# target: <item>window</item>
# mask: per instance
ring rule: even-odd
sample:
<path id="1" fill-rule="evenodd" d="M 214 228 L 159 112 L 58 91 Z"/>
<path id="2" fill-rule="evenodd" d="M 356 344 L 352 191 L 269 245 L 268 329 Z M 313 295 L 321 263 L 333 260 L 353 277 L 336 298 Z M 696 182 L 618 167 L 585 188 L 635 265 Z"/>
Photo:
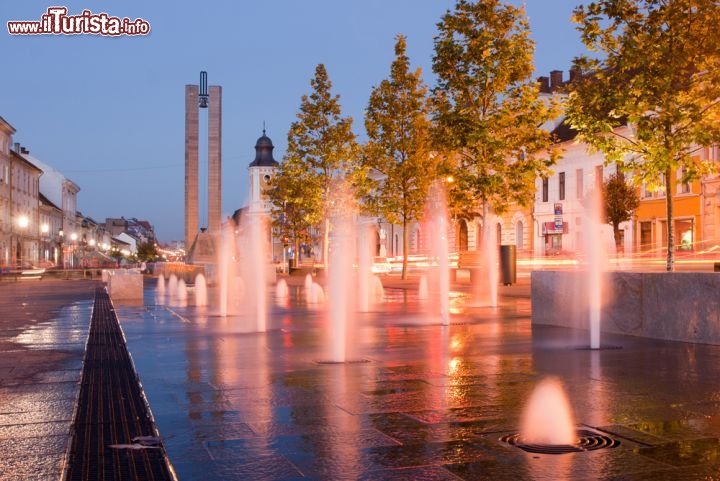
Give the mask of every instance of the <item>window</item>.
<path id="1" fill-rule="evenodd" d="M 601 191 L 603 183 L 603 167 L 602 165 L 599 165 L 595 166 L 595 188 L 599 191 Z"/>
<path id="2" fill-rule="evenodd" d="M 641 250 L 649 250 L 652 246 L 652 223 L 648 221 L 640 222 L 640 246 Z"/>
<path id="3" fill-rule="evenodd" d="M 676 249 L 687 251 L 693 250 L 694 246 L 693 223 L 694 225 L 693 219 L 677 219 L 675 222 L 675 231 L 679 241 L 679 245 L 676 245 Z"/>
<path id="4" fill-rule="evenodd" d="M 682 182 L 683 177 L 687 174 L 687 169 L 684 166 L 676 170 L 676 177 L 678 182 L 677 189 L 677 194 L 687 194 L 691 192 L 690 183 L 688 182 Z"/>
<path id="5" fill-rule="evenodd" d="M 501 245 L 502 241 L 502 225 L 499 223 L 497 223 L 496 226 L 496 237 L 497 245 Z"/>
<path id="6" fill-rule="evenodd" d="M 548 178 L 546 177 L 542 179 L 542 201 L 544 202 L 548 202 L 548 197 L 549 187 Z"/>
<path id="7" fill-rule="evenodd" d="M 659 183 L 659 187 L 655 192 L 655 196 L 658 197 L 663 198 L 665 197 L 666 187 L 665 178 L 665 174 L 660 174 Z"/>
<path id="8" fill-rule="evenodd" d="M 641 198 L 651 198 L 654 196 L 653 195 L 652 191 L 648 189 L 647 184 L 643 183 L 641 187 Z"/>
<path id="9" fill-rule="evenodd" d="M 576 198 L 578 199 L 582 199 L 584 195 L 583 182 L 583 169 L 581 168 L 576 170 Z"/>
<path id="10" fill-rule="evenodd" d="M 518 221 L 516 224 L 516 231 L 515 235 L 516 239 L 516 248 L 521 251 L 524 247 L 523 230 L 524 227 L 522 221 Z"/>
<path id="11" fill-rule="evenodd" d="M 560 171 L 559 176 L 559 200 L 565 200 L 565 173 Z"/>

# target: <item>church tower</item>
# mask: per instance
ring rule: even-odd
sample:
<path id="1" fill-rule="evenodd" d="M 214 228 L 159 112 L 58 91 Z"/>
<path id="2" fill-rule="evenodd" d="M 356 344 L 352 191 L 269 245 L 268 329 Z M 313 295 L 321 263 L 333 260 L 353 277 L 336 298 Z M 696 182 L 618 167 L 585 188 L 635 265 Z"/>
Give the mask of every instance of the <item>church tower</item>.
<path id="1" fill-rule="evenodd" d="M 263 129 L 263 134 L 257 141 L 255 146 L 256 154 L 254 161 L 249 164 L 250 190 L 250 197 L 249 210 L 252 212 L 260 212 L 269 214 L 272 209 L 272 204 L 264 192 L 267 187 L 269 182 L 275 175 L 278 168 L 279 164 L 273 157 L 273 151 L 274 147 L 270 138 L 266 136 L 265 129 Z"/>

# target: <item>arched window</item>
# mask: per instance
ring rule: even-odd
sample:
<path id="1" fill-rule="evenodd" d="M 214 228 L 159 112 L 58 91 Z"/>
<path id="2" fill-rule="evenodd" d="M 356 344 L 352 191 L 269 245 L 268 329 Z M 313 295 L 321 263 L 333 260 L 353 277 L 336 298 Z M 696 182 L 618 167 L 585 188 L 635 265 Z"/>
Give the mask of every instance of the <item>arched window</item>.
<path id="1" fill-rule="evenodd" d="M 468 251 L 468 230 L 467 221 L 462 218 L 459 222 L 458 248 L 459 251 Z"/>

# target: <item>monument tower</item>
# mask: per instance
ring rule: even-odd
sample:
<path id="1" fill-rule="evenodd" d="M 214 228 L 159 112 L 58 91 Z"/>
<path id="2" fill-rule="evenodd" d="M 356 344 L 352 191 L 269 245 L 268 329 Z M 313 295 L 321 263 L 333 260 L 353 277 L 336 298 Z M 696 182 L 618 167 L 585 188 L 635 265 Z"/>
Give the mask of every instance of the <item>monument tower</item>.
<path id="1" fill-rule="evenodd" d="M 208 109 L 208 183 L 207 188 L 208 206 L 207 227 L 210 234 L 220 233 L 221 225 L 221 154 L 222 86 L 207 86 L 207 72 L 200 71 L 200 85 L 185 85 L 185 249 L 189 252 L 196 237 L 199 232 L 199 192 L 198 180 L 199 166 L 198 159 L 199 113 L 200 109 Z"/>

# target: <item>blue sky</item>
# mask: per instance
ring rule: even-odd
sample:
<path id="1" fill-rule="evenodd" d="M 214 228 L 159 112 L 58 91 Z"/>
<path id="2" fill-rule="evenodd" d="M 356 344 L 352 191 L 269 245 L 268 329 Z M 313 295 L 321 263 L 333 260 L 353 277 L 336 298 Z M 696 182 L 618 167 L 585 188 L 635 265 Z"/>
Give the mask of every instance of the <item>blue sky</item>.
<path id="1" fill-rule="evenodd" d="M 354 132 L 364 139 L 363 114 L 372 87 L 388 76 L 396 34 L 405 34 L 412 66 L 422 68 L 426 83 L 433 85 L 431 63 L 436 25 L 443 13 L 454 6 L 454 0 L 225 0 L 158 2 L 135 0 L 49 2 L 26 0 L 19 2 L 3 2 L 0 38 L 3 66 L 0 78 L 0 114 L 18 130 L 13 139 L 30 149 L 32 155 L 57 168 L 82 188 L 78 196 L 78 210 L 100 222 L 107 217 L 135 217 L 151 221 L 161 242 L 183 238 L 184 148 L 184 85 L 198 83 L 200 70 L 207 70 L 209 84 L 223 86 L 223 213 L 228 215 L 247 202 L 247 166 L 254 158 L 254 145 L 264 125 L 275 146 L 275 158 L 280 161 L 285 150 L 287 132 L 318 63 L 325 63 L 335 93 L 340 95 L 344 115 L 354 117 Z M 525 0 L 536 45 L 536 74 L 545 75 L 555 69 L 567 72 L 573 57 L 585 52 L 569 16 L 580 0 Z M 6 21 L 40 20 L 50 6 L 65 5 L 70 15 L 79 15 L 85 9 L 112 16 L 144 19 L 152 27 L 148 36 L 50 35 L 18 36 L 7 33 Z M 206 194 L 201 193 L 201 212 L 206 211 Z"/>

